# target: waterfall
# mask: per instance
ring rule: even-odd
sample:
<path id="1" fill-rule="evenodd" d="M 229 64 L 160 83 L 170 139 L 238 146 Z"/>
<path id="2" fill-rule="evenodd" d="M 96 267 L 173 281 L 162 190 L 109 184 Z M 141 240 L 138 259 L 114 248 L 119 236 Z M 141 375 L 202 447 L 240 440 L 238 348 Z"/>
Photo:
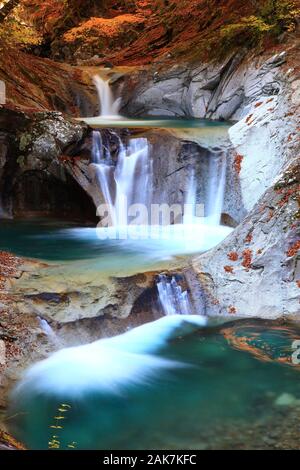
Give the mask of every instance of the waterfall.
<path id="1" fill-rule="evenodd" d="M 195 173 L 194 169 L 192 169 L 188 185 L 188 189 L 185 201 L 183 222 L 186 226 L 187 225 L 195 223 L 196 209 L 196 184 Z"/>
<path id="2" fill-rule="evenodd" d="M 196 190 L 197 192 L 195 173 L 194 168 L 191 172 L 188 185 L 188 190 L 186 194 L 184 209 L 184 218 L 183 220 L 185 225 L 196 224 L 203 224 L 212 226 L 216 226 L 220 225 L 221 217 L 223 206 L 225 188 L 226 178 L 226 155 L 212 154 L 209 158 L 209 168 L 207 185 L 205 211 L 205 217 L 201 218 L 199 217 L 197 207 L 197 199 Z"/>
<path id="3" fill-rule="evenodd" d="M 174 276 L 169 280 L 167 276 L 163 274 L 161 274 L 157 283 L 157 287 L 159 296 L 159 301 L 163 311 L 165 315 L 175 315 L 177 314 L 188 315 L 192 313 L 192 308 L 188 292 L 183 290 L 181 286 L 177 282 Z"/>
<path id="4" fill-rule="evenodd" d="M 59 341 L 57 336 L 53 329 L 52 328 L 46 320 L 40 317 L 38 317 L 38 319 L 40 326 L 41 329 L 48 338 L 50 342 L 57 346 L 59 345 Z"/>
<path id="5" fill-rule="evenodd" d="M 105 118 L 116 119 L 120 118 L 119 111 L 121 103 L 121 98 L 114 99 L 109 83 L 109 80 L 104 80 L 99 76 L 97 75 L 92 78 L 96 87 L 99 98 L 101 109 L 100 116 Z"/>
<path id="6" fill-rule="evenodd" d="M 210 156 L 209 168 L 208 185 L 208 198 L 206 214 L 207 215 L 206 222 L 210 225 L 219 225 L 221 220 L 221 216 L 223 207 L 224 196 L 226 179 L 226 155 L 222 154 L 221 156 L 217 155 Z"/>
<path id="7" fill-rule="evenodd" d="M 138 209 L 138 204 L 149 209 L 152 187 L 152 173 L 151 163 L 149 157 L 149 149 L 147 139 L 143 138 L 130 139 L 128 145 L 125 145 L 117 134 L 113 134 L 118 139 L 119 147 L 117 165 L 113 164 L 109 150 L 105 150 L 103 144 L 100 131 L 93 131 L 93 137 L 92 160 L 95 170 L 96 177 L 98 185 L 101 190 L 106 204 L 110 210 L 111 225 L 118 226 L 127 225 L 129 221 L 127 208 Z M 143 213 L 139 224 L 147 224 L 148 220 L 143 219 Z M 133 216 L 136 214 L 129 214 Z"/>
<path id="8" fill-rule="evenodd" d="M 93 138 L 92 149 L 92 157 L 93 163 L 98 164 L 100 163 L 103 158 L 102 156 L 103 154 L 103 148 L 102 139 L 100 131 L 93 131 L 92 138 Z"/>

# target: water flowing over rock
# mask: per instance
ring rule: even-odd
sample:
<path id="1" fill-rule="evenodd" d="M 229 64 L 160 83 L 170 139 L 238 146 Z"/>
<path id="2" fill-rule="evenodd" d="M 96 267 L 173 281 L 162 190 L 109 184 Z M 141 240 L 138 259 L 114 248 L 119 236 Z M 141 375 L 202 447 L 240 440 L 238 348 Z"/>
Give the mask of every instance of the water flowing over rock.
<path id="1" fill-rule="evenodd" d="M 174 276 L 169 280 L 165 274 L 162 274 L 158 276 L 157 286 L 159 297 L 159 301 L 163 311 L 164 315 L 177 315 L 175 314 L 190 315 L 192 312 L 192 307 L 189 296 L 188 292 L 181 287 L 177 282 Z"/>
<path id="2" fill-rule="evenodd" d="M 119 112 L 120 104 L 121 106 L 120 98 L 114 99 L 111 88 L 110 89 L 109 81 L 103 79 L 99 76 L 95 76 L 93 80 L 97 90 L 100 104 L 101 108 L 101 116 L 105 118 L 116 119 L 120 118 Z"/>

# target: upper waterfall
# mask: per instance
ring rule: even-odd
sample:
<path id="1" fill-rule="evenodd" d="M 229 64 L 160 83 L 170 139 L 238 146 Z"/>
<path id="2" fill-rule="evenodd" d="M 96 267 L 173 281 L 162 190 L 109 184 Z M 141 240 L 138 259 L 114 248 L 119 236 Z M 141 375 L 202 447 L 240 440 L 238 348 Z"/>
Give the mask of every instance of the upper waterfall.
<path id="1" fill-rule="evenodd" d="M 102 79 L 99 75 L 95 75 L 93 78 L 94 83 L 96 87 L 99 99 L 101 111 L 100 116 L 107 119 L 121 119 L 121 116 L 119 115 L 119 111 L 121 103 L 121 98 L 114 99 L 109 83 L 109 80 Z"/>

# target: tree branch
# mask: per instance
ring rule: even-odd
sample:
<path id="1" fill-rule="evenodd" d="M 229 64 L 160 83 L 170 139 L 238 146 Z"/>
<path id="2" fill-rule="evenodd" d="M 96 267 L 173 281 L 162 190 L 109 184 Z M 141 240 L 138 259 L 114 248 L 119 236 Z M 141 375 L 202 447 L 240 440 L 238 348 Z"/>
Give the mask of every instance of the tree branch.
<path id="1" fill-rule="evenodd" d="M 2 23 L 5 19 L 20 2 L 20 0 L 8 0 L 3 6 L 0 10 L 0 23 Z"/>

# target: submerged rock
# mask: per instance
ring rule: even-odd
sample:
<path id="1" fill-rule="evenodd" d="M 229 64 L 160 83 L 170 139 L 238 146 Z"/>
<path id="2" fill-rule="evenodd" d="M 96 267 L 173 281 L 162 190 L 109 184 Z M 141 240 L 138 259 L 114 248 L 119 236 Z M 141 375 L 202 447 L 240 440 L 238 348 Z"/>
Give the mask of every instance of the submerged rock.
<path id="1" fill-rule="evenodd" d="M 283 407 L 288 406 L 293 406 L 300 405 L 300 400 L 296 399 L 296 397 L 289 393 L 284 393 L 277 397 L 277 398 L 274 403 L 275 403 L 275 405 L 280 407 L 283 406 Z"/>

